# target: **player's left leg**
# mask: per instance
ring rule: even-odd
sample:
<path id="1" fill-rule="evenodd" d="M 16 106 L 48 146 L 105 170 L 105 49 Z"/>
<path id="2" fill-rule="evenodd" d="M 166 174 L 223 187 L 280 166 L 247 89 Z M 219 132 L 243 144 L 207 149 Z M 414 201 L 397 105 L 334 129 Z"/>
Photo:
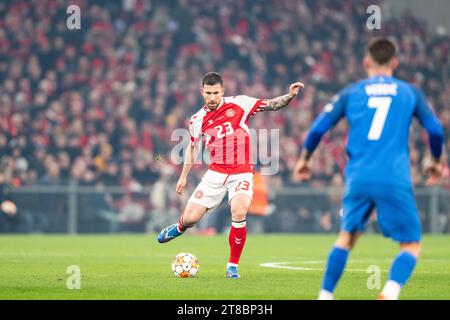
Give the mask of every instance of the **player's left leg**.
<path id="1" fill-rule="evenodd" d="M 230 175 L 228 181 L 227 186 L 230 208 L 231 206 L 232 224 L 229 235 L 230 257 L 227 267 L 226 273 L 228 278 L 239 278 L 238 269 L 238 265 L 245 243 L 247 234 L 246 221 L 247 212 L 251 204 L 253 195 L 253 173 L 242 173 L 240 174 Z"/>
<path id="2" fill-rule="evenodd" d="M 231 229 L 229 235 L 230 257 L 227 266 L 227 278 L 239 278 L 238 269 L 238 264 L 245 244 L 247 233 L 246 222 L 246 218 L 247 212 L 250 206 L 252 199 L 248 194 L 239 193 L 234 196 L 230 202 L 232 219 L 232 224 Z"/>
<path id="3" fill-rule="evenodd" d="M 351 251 L 356 244 L 362 233 L 360 232 L 356 232 L 350 233 L 344 230 L 342 230 L 339 234 L 337 239 L 335 243 L 335 247 L 348 251 Z"/>
<path id="4" fill-rule="evenodd" d="M 355 245 L 361 234 L 360 232 L 355 232 L 351 233 L 344 230 L 341 230 L 333 248 L 330 252 L 327 259 L 326 269 L 324 275 L 321 289 L 319 293 L 318 300 L 333 300 L 333 293 L 345 269 L 349 254 Z"/>
<path id="5" fill-rule="evenodd" d="M 343 220 L 340 233 L 333 247 L 328 255 L 326 269 L 323 277 L 322 286 L 318 298 L 320 300 L 332 300 L 334 291 L 345 269 L 350 252 L 355 245 L 362 232 L 364 229 L 373 207 L 369 192 L 363 186 L 357 185 L 349 185 L 346 189 L 346 193 L 343 200 Z"/>

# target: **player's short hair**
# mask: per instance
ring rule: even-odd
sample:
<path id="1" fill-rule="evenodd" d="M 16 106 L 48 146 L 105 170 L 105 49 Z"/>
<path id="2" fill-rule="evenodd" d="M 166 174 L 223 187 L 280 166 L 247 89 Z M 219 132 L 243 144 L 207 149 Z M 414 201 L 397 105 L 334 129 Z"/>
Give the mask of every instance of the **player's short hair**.
<path id="1" fill-rule="evenodd" d="M 210 73 L 206 73 L 202 78 L 201 83 L 202 88 L 205 85 L 213 85 L 220 84 L 222 87 L 223 85 L 223 80 L 222 75 L 216 72 L 208 72 Z"/>
<path id="2" fill-rule="evenodd" d="M 388 64 L 396 55 L 396 47 L 394 43 L 390 40 L 386 38 L 374 38 L 369 44 L 367 48 L 367 52 L 377 64 L 382 65 Z"/>

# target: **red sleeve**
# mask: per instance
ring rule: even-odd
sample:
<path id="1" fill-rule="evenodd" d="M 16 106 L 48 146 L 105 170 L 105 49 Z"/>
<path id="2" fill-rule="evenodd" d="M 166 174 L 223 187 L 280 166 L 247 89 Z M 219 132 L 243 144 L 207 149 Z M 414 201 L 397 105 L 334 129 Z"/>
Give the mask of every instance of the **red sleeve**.
<path id="1" fill-rule="evenodd" d="M 263 107 L 267 104 L 267 101 L 264 99 L 259 99 L 252 108 L 249 114 L 248 118 L 254 115 L 259 112 L 264 111 Z"/>

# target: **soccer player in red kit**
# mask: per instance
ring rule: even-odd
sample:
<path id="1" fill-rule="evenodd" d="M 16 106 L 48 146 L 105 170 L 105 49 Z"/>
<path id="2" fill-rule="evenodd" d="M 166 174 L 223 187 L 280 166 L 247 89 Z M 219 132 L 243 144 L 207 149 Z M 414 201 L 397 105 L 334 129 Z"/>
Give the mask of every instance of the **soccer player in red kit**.
<path id="1" fill-rule="evenodd" d="M 197 187 L 190 198 L 186 207 L 178 222 L 163 229 L 158 236 L 158 242 L 164 243 L 176 238 L 198 222 L 207 212 L 211 212 L 220 204 L 227 193 L 231 209 L 232 225 L 229 236 L 230 256 L 225 275 L 229 278 L 239 278 L 238 269 L 238 264 L 246 239 L 246 217 L 247 211 L 252 201 L 253 191 L 253 167 L 249 127 L 249 118 L 259 111 L 275 111 L 286 107 L 304 86 L 301 82 L 292 83 L 288 94 L 272 99 L 257 99 L 243 95 L 231 97 L 224 97 L 224 89 L 222 76 L 214 71 L 203 76 L 201 83 L 201 91 L 205 104 L 191 119 L 189 128 L 191 137 L 191 142 L 186 151 L 183 170 L 176 186 L 176 192 L 181 195 L 186 185 L 188 174 L 200 149 L 200 145 L 203 141 L 210 154 L 211 164 Z"/>

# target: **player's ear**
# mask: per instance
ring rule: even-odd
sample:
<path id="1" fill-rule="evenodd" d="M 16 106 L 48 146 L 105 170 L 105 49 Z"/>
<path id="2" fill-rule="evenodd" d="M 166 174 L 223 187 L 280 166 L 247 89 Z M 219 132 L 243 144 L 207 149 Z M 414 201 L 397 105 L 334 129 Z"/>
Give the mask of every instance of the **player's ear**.
<path id="1" fill-rule="evenodd" d="M 395 70 L 399 65 L 399 61 L 397 57 L 395 57 L 391 60 L 390 65 L 393 70 Z"/>
<path id="2" fill-rule="evenodd" d="M 368 72 L 368 71 L 372 66 L 372 62 L 369 56 L 366 55 L 363 60 L 363 66 L 365 71 Z"/>

